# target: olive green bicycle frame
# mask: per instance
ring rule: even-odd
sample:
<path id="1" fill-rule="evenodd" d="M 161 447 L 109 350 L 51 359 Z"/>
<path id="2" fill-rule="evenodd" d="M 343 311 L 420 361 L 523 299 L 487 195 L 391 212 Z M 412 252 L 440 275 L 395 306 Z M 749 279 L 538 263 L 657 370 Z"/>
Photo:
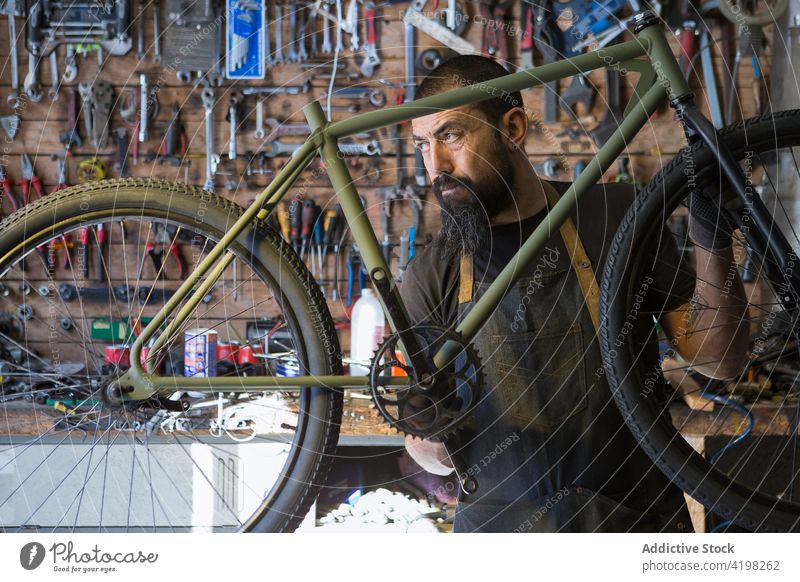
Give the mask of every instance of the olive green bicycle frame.
<path id="1" fill-rule="evenodd" d="M 348 169 L 338 147 L 338 139 L 442 111 L 505 95 L 601 68 L 612 68 L 640 73 L 640 77 L 617 129 L 548 214 L 456 329 L 470 343 L 511 287 L 544 246 L 552 232 L 562 224 L 578 201 L 615 161 L 665 100 L 689 93 L 689 87 L 670 48 L 661 25 L 646 27 L 633 40 L 567 59 L 517 72 L 481 84 L 469 85 L 400 105 L 329 123 L 319 102 L 315 100 L 302 109 L 313 132 L 274 179 L 198 265 L 135 341 L 131 350 L 131 368 L 117 380 L 126 399 L 140 399 L 184 389 L 201 392 L 286 390 L 299 387 L 320 386 L 369 390 L 369 376 L 307 375 L 287 378 L 264 376 L 240 377 L 180 377 L 162 376 L 153 372 L 157 352 L 181 327 L 235 257 L 227 249 L 250 223 L 265 220 L 291 188 L 301 173 L 317 155 L 321 155 L 327 172 L 365 266 L 374 283 L 392 331 L 398 331 L 398 321 L 408 321 L 407 313 Z M 434 371 L 455 356 L 459 348 L 457 343 L 447 342 L 434 359 Z M 162 331 L 151 347 L 145 369 L 140 362 L 141 348 L 163 327 Z M 383 385 L 390 387 L 408 386 L 408 377 L 390 377 Z M 386 309 L 388 300 L 402 310 L 400 317 Z M 166 321 L 185 298 L 186 302 L 166 326 Z"/>

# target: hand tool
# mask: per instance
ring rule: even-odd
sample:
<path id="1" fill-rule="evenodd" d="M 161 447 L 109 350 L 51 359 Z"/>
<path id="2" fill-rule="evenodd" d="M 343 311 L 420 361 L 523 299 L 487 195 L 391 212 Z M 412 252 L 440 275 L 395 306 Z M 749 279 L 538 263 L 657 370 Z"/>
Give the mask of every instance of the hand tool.
<path id="1" fill-rule="evenodd" d="M 153 37 L 153 57 L 152 59 L 154 64 L 160 65 L 162 61 L 161 42 L 160 19 L 161 17 L 160 0 L 152 0 L 153 7 L 152 7 Z"/>
<path id="2" fill-rule="evenodd" d="M 279 0 L 275 4 L 274 8 L 275 14 L 276 38 L 276 46 L 274 55 L 272 61 L 273 66 L 283 65 L 285 61 L 283 53 L 283 7 Z"/>
<path id="3" fill-rule="evenodd" d="M 52 101 L 58 100 L 59 96 L 60 77 L 58 71 L 58 62 L 56 50 L 54 49 L 50 52 L 49 59 L 49 64 L 51 83 L 48 92 L 48 98 Z"/>
<path id="4" fill-rule="evenodd" d="M 10 203 L 13 211 L 19 211 L 20 205 L 18 200 L 13 192 L 12 185 L 10 180 L 5 173 L 4 166 L 0 163 L 0 184 L 6 197 Z"/>
<path id="5" fill-rule="evenodd" d="M 78 119 L 78 90 L 70 87 L 67 98 L 67 107 L 68 125 L 66 131 L 60 134 L 59 139 L 61 144 L 65 146 L 68 155 L 70 154 L 73 147 L 81 147 L 82 143 L 82 139 L 77 129 Z"/>
<path id="6" fill-rule="evenodd" d="M 127 128 L 121 127 L 113 130 L 113 133 L 116 139 L 117 149 L 117 158 L 114 165 L 118 175 L 121 178 L 125 178 L 130 176 L 127 160 L 128 160 L 128 151 L 130 146 L 129 139 L 129 133 Z"/>
<path id="7" fill-rule="evenodd" d="M 296 253 L 300 253 L 300 237 L 303 221 L 302 217 L 303 209 L 301 199 L 295 197 L 289 204 L 290 233 L 292 246 Z"/>
<path id="8" fill-rule="evenodd" d="M 350 247 L 347 263 L 348 278 L 347 295 L 346 307 L 351 307 L 352 303 L 354 288 L 356 273 L 357 272 L 359 286 L 359 290 L 363 290 L 365 286 L 365 272 L 357 246 L 354 242 Z"/>
<path id="9" fill-rule="evenodd" d="M 137 281 L 141 281 L 144 263 L 148 257 L 154 266 L 154 278 L 167 278 L 167 273 L 165 259 L 172 257 L 177 269 L 177 275 L 169 278 L 183 280 L 186 274 L 187 265 L 178 243 L 178 231 L 177 227 L 160 223 L 152 223 L 151 230 L 152 240 L 148 240 L 145 246 L 145 252 L 140 261 L 137 277 Z"/>
<path id="10" fill-rule="evenodd" d="M 213 158 L 214 154 L 213 143 L 214 134 L 213 127 L 213 110 L 215 103 L 215 91 L 210 87 L 203 87 L 201 97 L 205 113 L 206 155 L 206 178 L 204 188 L 210 192 L 214 192 L 214 179 Z"/>
<path id="11" fill-rule="evenodd" d="M 300 258 L 304 260 L 306 246 L 310 244 L 310 239 L 314 223 L 317 213 L 317 206 L 314 200 L 308 199 L 304 201 L 301 219 L 301 243 Z"/>
<path id="12" fill-rule="evenodd" d="M 406 103 L 413 101 L 415 97 L 416 83 L 415 58 L 414 54 L 416 43 L 414 26 L 411 21 L 406 20 L 404 15 L 405 29 L 405 82 L 404 86 Z M 421 152 L 415 148 L 414 154 L 415 158 L 415 178 L 417 186 L 424 187 L 426 184 L 426 173 Z M 425 0 L 413 0 L 409 10 L 420 12 L 424 7 Z"/>
<path id="13" fill-rule="evenodd" d="M 53 188 L 51 193 L 55 193 L 67 188 L 66 167 L 66 158 L 57 158 L 57 183 Z M 56 265 L 56 255 L 59 244 L 53 238 L 48 245 L 48 253 L 47 260 L 48 270 L 53 277 Z M 65 234 L 60 237 L 60 242 L 63 249 L 63 267 L 68 268 L 70 260 L 69 252 L 72 247 L 71 239 L 71 235 Z"/>
<path id="14" fill-rule="evenodd" d="M 32 162 L 24 151 L 21 156 L 21 162 L 22 178 L 21 185 L 23 197 L 23 205 L 26 206 L 32 202 L 31 195 L 31 190 L 37 194 L 40 199 L 44 197 L 44 190 L 40 178 L 35 174 Z M 48 261 L 47 252 L 44 245 L 40 245 L 36 249 L 42 259 L 42 265 L 48 266 Z"/>
<path id="15" fill-rule="evenodd" d="M 359 70 L 364 77 L 371 77 L 376 69 L 381 63 L 377 48 L 378 35 L 377 30 L 377 12 L 375 4 L 371 1 L 367 1 L 364 6 L 364 17 L 366 21 L 367 31 L 367 38 L 364 47 L 364 59 Z"/>
<path id="16" fill-rule="evenodd" d="M 17 40 L 15 7 L 9 7 L 8 21 L 9 43 L 9 60 L 8 65 L 11 70 L 11 90 L 7 98 L 7 103 L 12 109 L 16 109 L 19 105 L 19 80 L 18 63 Z"/>
<path id="17" fill-rule="evenodd" d="M 227 119 L 229 123 L 230 130 L 229 135 L 229 146 L 228 155 L 229 159 L 234 160 L 237 158 L 237 143 L 236 139 L 239 126 L 239 114 L 241 107 L 241 102 L 242 96 L 240 91 L 236 90 L 230 91 Z"/>

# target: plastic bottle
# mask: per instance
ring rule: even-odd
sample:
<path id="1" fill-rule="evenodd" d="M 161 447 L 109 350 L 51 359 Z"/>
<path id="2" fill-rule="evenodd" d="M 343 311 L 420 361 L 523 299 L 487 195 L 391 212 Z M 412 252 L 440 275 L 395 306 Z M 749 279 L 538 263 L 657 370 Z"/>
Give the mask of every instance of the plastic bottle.
<path id="1" fill-rule="evenodd" d="M 356 302 L 353 308 L 351 322 L 350 359 L 359 362 L 368 363 L 371 359 L 375 350 L 382 340 L 384 332 L 385 316 L 381 304 L 371 288 L 362 289 L 361 296 Z M 368 366 L 350 363 L 350 375 L 366 375 L 370 372 Z"/>

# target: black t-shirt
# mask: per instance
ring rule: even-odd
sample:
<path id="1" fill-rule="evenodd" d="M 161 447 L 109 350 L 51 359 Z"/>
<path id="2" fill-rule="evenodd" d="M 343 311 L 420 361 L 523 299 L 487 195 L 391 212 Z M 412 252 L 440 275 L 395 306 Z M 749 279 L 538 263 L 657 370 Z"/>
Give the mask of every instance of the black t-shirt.
<path id="1" fill-rule="evenodd" d="M 444 327 L 451 327 L 457 323 L 458 309 L 459 265 L 457 261 L 447 262 L 442 258 L 440 248 L 435 244 L 430 244 L 419 252 L 409 264 L 404 276 L 400 290 L 412 323 L 424 322 Z M 599 284 L 602 276 L 602 270 L 616 230 L 637 195 L 633 185 L 617 183 L 595 184 L 578 202 L 571 216 L 588 257 L 592 263 Z M 661 234 L 658 257 L 654 264 L 653 276 L 655 282 L 648 293 L 654 305 L 663 306 L 665 311 L 673 310 L 690 301 L 695 285 L 695 273 L 693 268 L 679 252 L 673 234 L 665 228 Z M 474 255 L 474 277 L 477 284 L 492 282 L 546 216 L 546 209 L 536 215 L 517 222 L 491 227 L 489 245 Z M 561 196 L 571 183 L 550 181 Z M 551 236 L 561 237 L 557 228 Z"/>

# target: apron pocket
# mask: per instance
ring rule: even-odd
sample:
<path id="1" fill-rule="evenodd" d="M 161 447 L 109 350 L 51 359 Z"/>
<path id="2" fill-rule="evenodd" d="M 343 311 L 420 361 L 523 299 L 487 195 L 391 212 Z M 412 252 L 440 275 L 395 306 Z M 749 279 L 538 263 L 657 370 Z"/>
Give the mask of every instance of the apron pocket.
<path id="1" fill-rule="evenodd" d="M 504 416 L 525 427 L 555 428 L 587 407 L 587 391 L 582 335 L 578 324 L 565 329 L 493 336 L 496 359 L 487 363 L 488 384 L 499 393 Z"/>

